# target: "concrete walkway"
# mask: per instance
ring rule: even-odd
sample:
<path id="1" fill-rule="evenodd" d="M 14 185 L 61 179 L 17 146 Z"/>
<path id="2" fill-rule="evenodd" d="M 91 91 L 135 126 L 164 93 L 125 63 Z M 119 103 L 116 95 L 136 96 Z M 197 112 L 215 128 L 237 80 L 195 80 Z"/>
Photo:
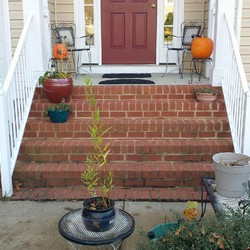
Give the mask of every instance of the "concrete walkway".
<path id="1" fill-rule="evenodd" d="M 82 207 L 82 201 L 70 202 L 47 202 L 25 201 L 0 201 L 0 249 L 9 250 L 19 249 L 26 250 L 60 250 L 73 249 L 64 238 L 59 234 L 57 226 L 60 218 L 70 210 Z M 129 212 L 134 218 L 136 223 L 136 227 L 134 233 L 129 238 L 124 241 L 121 250 L 135 250 L 138 242 L 144 242 L 146 238 L 142 236 L 143 233 L 147 233 L 150 229 L 160 223 L 164 223 L 166 221 L 175 221 L 174 214 L 169 210 L 173 210 L 181 215 L 186 206 L 185 202 L 174 203 L 168 202 L 127 202 L 125 206 L 125 211 Z M 213 210 L 209 204 L 208 206 L 206 216 L 214 216 Z M 122 202 L 116 202 L 116 207 L 122 208 Z M 95 247 L 83 247 L 80 249 L 95 249 Z M 105 249 L 112 249 L 110 248 L 102 248 Z"/>
<path id="2" fill-rule="evenodd" d="M 180 75 L 171 73 L 165 75 L 158 73 L 153 73 L 151 77 L 149 78 L 144 78 L 142 79 L 154 81 L 156 85 L 189 85 L 190 79 L 190 75 L 189 73 L 185 73 L 183 74 L 183 78 L 180 78 Z M 106 78 L 102 78 L 102 74 L 88 74 L 86 75 L 82 75 L 74 76 L 74 85 L 76 86 L 80 86 L 84 85 L 84 79 L 89 76 L 92 80 L 93 85 L 98 85 L 99 82 L 105 80 L 111 80 Z M 203 77 L 200 82 L 199 80 L 198 82 L 198 77 L 194 75 L 193 81 L 192 85 L 198 85 L 209 84 L 209 79 Z"/>

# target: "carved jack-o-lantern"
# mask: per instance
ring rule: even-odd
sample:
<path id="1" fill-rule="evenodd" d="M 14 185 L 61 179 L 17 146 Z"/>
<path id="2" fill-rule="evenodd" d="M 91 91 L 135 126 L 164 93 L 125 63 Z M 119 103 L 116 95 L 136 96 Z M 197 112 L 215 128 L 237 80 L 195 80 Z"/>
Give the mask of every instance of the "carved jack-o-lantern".
<path id="1" fill-rule="evenodd" d="M 64 60 L 62 59 L 67 59 L 68 57 L 68 50 L 66 45 L 64 44 L 54 44 L 53 47 L 53 55 L 55 59 Z"/>

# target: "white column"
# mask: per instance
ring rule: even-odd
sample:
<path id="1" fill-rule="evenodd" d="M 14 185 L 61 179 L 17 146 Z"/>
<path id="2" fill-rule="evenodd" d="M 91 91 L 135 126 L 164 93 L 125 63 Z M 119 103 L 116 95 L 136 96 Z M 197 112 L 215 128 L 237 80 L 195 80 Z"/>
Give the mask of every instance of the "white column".
<path id="1" fill-rule="evenodd" d="M 232 25 L 234 25 L 235 4 L 235 0 L 217 0 L 216 5 L 216 17 L 215 34 L 215 38 L 214 43 L 215 47 L 214 52 L 214 68 L 212 74 L 211 81 L 213 86 L 219 86 L 221 85 L 221 81 L 223 77 L 223 69 L 224 51 L 223 32 L 225 29 L 224 14 L 225 12 L 230 13 L 231 21 Z"/>
<path id="2" fill-rule="evenodd" d="M 43 17 L 44 27 L 45 41 L 44 39 L 46 53 L 44 53 L 45 58 L 44 58 L 47 63 L 52 56 L 52 52 L 51 35 L 51 31 L 50 14 L 48 4 L 48 0 L 43 0 Z M 47 68 L 47 65 L 46 66 Z"/>
<path id="3" fill-rule="evenodd" d="M 29 49 L 32 51 L 34 64 L 35 76 L 36 78 L 40 76 L 47 68 L 48 60 L 47 61 L 46 50 L 46 44 L 45 44 L 47 33 L 45 33 L 44 23 L 43 2 L 44 1 L 38 0 L 23 0 L 23 9 L 24 21 L 25 21 L 27 17 L 31 12 L 33 15 L 33 20 L 31 26 L 31 32 L 33 36 L 34 40 L 31 48 Z"/>
<path id="4" fill-rule="evenodd" d="M 11 60 L 12 55 L 11 50 L 11 42 L 9 18 L 9 9 L 8 0 L 4 0 L 0 1 L 0 29 L 1 33 L 0 46 L 0 87 L 2 82 L 3 83 L 8 71 L 8 70 Z"/>
<path id="5" fill-rule="evenodd" d="M 11 161 L 10 148 L 8 148 L 9 144 L 9 137 L 4 135 L 1 139 L 0 150 L 1 176 L 2 192 L 2 196 L 5 197 L 9 197 L 13 195 L 12 178 Z M 7 96 L 4 95 L 0 96 L 0 111 L 2 115 L 2 119 L 3 121 L 7 120 L 7 110 L 4 109 L 6 101 L 6 97 Z M 5 135 L 9 133 L 8 127 L 8 123 L 4 122 L 0 122 L 0 127 L 1 133 L 5 134 Z"/>

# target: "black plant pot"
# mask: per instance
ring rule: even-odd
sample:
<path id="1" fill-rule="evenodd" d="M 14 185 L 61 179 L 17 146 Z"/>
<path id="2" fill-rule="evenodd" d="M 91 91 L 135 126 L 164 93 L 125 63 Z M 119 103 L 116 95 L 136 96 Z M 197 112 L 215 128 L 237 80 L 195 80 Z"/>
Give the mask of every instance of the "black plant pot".
<path id="1" fill-rule="evenodd" d="M 112 199 L 111 202 L 111 207 L 107 209 L 101 210 L 95 210 L 89 209 L 89 204 L 93 202 L 96 199 L 103 199 L 100 197 L 93 197 L 95 198 L 88 199 L 83 202 L 83 210 L 82 214 L 83 218 L 83 222 L 85 226 L 89 231 L 100 232 L 106 231 L 110 229 L 114 226 L 116 213 L 115 215 L 115 210 L 114 205 L 115 207 L 115 203 Z"/>

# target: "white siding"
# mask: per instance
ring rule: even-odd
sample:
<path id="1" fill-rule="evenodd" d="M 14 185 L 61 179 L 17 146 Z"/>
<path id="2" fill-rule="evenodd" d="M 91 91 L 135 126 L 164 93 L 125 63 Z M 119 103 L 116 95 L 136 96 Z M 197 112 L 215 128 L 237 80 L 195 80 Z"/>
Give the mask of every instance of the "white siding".
<path id="1" fill-rule="evenodd" d="M 57 23 L 64 22 L 74 22 L 74 9 L 73 0 L 54 0 L 55 2 L 55 8 L 56 12 L 55 16 L 55 20 Z"/>
<path id="2" fill-rule="evenodd" d="M 241 42 L 240 50 L 242 57 L 243 62 L 245 71 L 246 73 L 248 82 L 250 82 L 250 24 L 250 1 L 245 1 L 247 0 L 243 1 L 243 5 L 242 22 L 241 39 L 240 44 Z"/>
<path id="3" fill-rule="evenodd" d="M 23 26 L 23 18 L 22 5 L 22 1 L 14 0 L 9 0 L 10 19 L 11 36 L 12 48 L 12 52 L 14 55 L 14 51 L 18 42 Z"/>

